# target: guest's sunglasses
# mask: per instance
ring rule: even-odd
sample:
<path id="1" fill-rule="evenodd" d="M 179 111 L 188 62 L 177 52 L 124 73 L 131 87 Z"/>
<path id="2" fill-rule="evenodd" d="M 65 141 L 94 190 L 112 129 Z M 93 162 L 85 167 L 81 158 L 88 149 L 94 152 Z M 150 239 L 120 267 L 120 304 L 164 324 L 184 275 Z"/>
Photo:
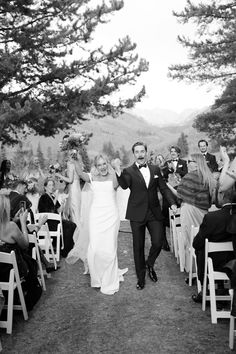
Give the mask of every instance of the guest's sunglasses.
<path id="1" fill-rule="evenodd" d="M 197 162 L 194 160 L 188 160 L 188 163 L 194 162 L 195 163 Z"/>

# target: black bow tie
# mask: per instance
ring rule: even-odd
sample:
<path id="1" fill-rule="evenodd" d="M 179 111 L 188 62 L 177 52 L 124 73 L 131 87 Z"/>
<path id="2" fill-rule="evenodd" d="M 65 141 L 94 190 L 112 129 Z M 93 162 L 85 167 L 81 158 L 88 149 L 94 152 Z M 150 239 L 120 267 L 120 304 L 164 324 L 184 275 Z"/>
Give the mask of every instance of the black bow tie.
<path id="1" fill-rule="evenodd" d="M 144 168 L 142 167 L 146 168 L 147 166 L 147 164 L 145 162 L 144 164 L 140 164 L 139 167 L 139 169 Z"/>
<path id="2" fill-rule="evenodd" d="M 173 159 L 172 162 L 178 162 L 178 159 Z"/>

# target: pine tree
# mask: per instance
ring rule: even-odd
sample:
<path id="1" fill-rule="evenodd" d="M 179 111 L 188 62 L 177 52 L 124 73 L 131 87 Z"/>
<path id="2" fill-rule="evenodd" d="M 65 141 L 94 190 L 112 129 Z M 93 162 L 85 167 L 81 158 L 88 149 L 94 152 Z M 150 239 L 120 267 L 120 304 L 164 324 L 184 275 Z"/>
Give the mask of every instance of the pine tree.
<path id="1" fill-rule="evenodd" d="M 28 152 L 27 148 L 25 148 L 22 142 L 19 142 L 16 149 L 12 159 L 13 165 L 13 170 L 16 175 L 20 178 L 22 178 L 27 167 L 29 163 L 28 158 L 27 156 Z"/>
<path id="2" fill-rule="evenodd" d="M 129 156 L 129 151 L 127 150 L 126 149 L 124 145 L 122 145 L 120 149 L 122 157 L 121 159 L 122 163 L 123 168 L 124 167 L 127 167 L 130 161 Z"/>
<path id="3" fill-rule="evenodd" d="M 43 136 L 52 136 L 60 130 L 70 128 L 72 124 L 85 119 L 88 113 L 93 113 L 101 117 L 108 114 L 115 115 L 127 108 L 132 108 L 136 102 L 139 102 L 146 92 L 144 87 L 139 90 L 130 98 L 122 97 L 120 93 L 123 86 L 129 84 L 134 85 L 141 74 L 148 70 L 148 63 L 143 59 L 139 59 L 136 50 L 136 44 L 132 42 L 128 36 L 119 40 L 110 50 L 104 50 L 102 46 L 97 47 L 94 38 L 94 34 L 98 25 L 108 22 L 111 15 L 120 10 L 124 5 L 123 0 L 104 1 L 100 0 L 96 4 L 91 0 L 13 0 L 0 2 L 0 40 L 2 44 L 0 52 L 0 140 L 9 143 L 17 143 L 19 130 L 22 134 L 27 134 L 29 130 Z M 115 93 L 117 97 L 115 104 L 111 98 Z"/>
<path id="4" fill-rule="evenodd" d="M 182 132 L 177 142 L 177 146 L 179 147 L 181 151 L 181 155 L 182 157 L 186 157 L 188 155 L 189 149 L 187 138 L 188 136 Z"/>
<path id="5" fill-rule="evenodd" d="M 44 169 L 45 165 L 45 160 L 44 155 L 42 151 L 40 141 L 38 144 L 37 151 L 36 155 L 39 161 L 40 168 L 43 169 Z"/>

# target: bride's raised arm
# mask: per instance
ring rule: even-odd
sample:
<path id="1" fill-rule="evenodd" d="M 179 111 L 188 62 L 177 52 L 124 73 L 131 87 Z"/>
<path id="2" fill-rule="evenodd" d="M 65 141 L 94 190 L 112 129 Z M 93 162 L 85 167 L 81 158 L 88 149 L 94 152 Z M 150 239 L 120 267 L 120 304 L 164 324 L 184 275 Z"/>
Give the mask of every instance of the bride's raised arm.
<path id="1" fill-rule="evenodd" d="M 74 166 L 75 166 L 75 170 L 77 174 L 80 178 L 86 182 L 90 182 L 90 178 L 88 173 L 84 172 L 82 168 L 82 163 L 81 156 L 78 154 L 77 160 L 73 160 Z"/>

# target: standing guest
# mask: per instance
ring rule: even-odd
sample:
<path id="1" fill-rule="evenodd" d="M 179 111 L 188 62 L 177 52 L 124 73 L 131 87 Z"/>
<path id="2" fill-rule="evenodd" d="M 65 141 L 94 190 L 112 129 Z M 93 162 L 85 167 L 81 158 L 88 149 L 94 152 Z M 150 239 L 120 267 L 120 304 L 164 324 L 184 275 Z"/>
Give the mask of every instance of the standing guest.
<path id="1" fill-rule="evenodd" d="M 0 171 L 0 189 L 3 189 L 8 190 L 12 188 L 12 184 L 16 178 L 11 172 L 11 161 L 9 160 L 3 160 L 1 164 Z"/>
<path id="2" fill-rule="evenodd" d="M 191 229 L 192 225 L 197 226 L 201 224 L 204 216 L 208 211 L 211 206 L 212 197 L 215 191 L 216 182 L 204 158 L 201 154 L 196 153 L 191 155 L 191 157 L 188 161 L 188 172 L 182 179 L 176 191 L 173 187 L 169 185 L 173 192 L 176 193 L 177 197 L 181 199 L 181 209 L 180 213 L 182 246 L 184 250 L 183 258 L 181 261 L 186 271 L 189 272 L 189 253 Z"/>
<path id="3" fill-rule="evenodd" d="M 179 147 L 177 146 L 171 146 L 170 149 L 170 153 L 171 159 L 167 160 L 164 165 L 166 167 L 163 171 L 166 181 L 168 181 L 169 177 L 172 176 L 176 176 L 176 178 L 172 178 L 173 180 L 176 179 L 176 184 L 172 186 L 174 186 L 174 187 L 178 185 L 178 179 L 180 182 L 180 179 L 186 175 L 188 171 L 187 164 L 186 160 L 180 158 L 181 151 Z"/>
<path id="4" fill-rule="evenodd" d="M 38 204 L 40 196 L 40 195 L 38 191 L 37 184 L 37 179 L 33 177 L 27 181 L 27 191 L 26 196 L 32 204 L 31 208 L 34 214 L 38 213 Z"/>
<path id="5" fill-rule="evenodd" d="M 114 170 L 108 164 L 108 162 L 103 155 L 96 155 L 94 162 L 95 167 L 90 174 L 83 172 L 82 167 L 82 162 L 80 156 L 74 163 L 78 176 L 90 184 L 92 192 L 92 199 L 88 217 L 89 233 L 89 241 L 87 255 L 88 266 L 91 280 L 91 287 L 98 287 L 103 294 L 111 295 L 115 293 L 119 290 L 119 283 L 123 280 L 123 276 L 128 270 L 127 268 L 123 269 L 118 269 L 117 247 L 118 235 L 120 222 L 118 208 L 116 198 L 116 191 L 118 184 Z M 78 247 L 82 246 L 79 241 Z"/>
<path id="6" fill-rule="evenodd" d="M 177 189 L 178 185 L 180 182 L 182 177 L 183 177 L 187 174 L 188 170 L 187 164 L 186 160 L 180 158 L 181 150 L 178 146 L 171 146 L 169 152 L 170 150 L 170 153 L 171 159 L 167 160 L 164 164 L 164 166 L 162 170 L 165 181 L 169 183 L 173 188 Z M 163 245 L 163 249 L 167 251 L 169 251 L 170 250 L 169 245 L 167 241 L 166 234 L 166 227 L 170 227 L 169 222 L 169 209 L 168 202 L 164 197 L 163 202 L 162 212 L 165 218 L 164 224 L 165 226 L 165 237 Z M 175 200 L 176 205 L 179 206 L 179 202 L 178 199 L 174 193 L 173 197 Z"/>
<path id="7" fill-rule="evenodd" d="M 130 194 L 127 207 L 126 218 L 130 221 L 133 237 L 133 246 L 135 267 L 138 281 L 136 287 L 139 291 L 145 287 L 145 276 L 147 267 L 150 279 L 154 282 L 158 280 L 157 275 L 154 269 L 154 264 L 162 248 L 164 234 L 163 223 L 164 218 L 162 214 L 157 192 L 158 188 L 162 194 L 169 202 L 173 211 L 176 212 L 177 207 L 171 194 L 164 180 L 161 175 L 160 169 L 156 166 L 147 164 L 147 146 L 142 142 L 137 142 L 132 146 L 132 150 L 135 160 L 134 164 L 121 172 L 119 160 L 115 160 L 113 164 L 116 172 L 119 185 L 124 189 L 130 188 Z M 144 247 L 145 243 L 145 235 L 146 227 L 150 234 L 152 243 L 147 261 L 145 261 Z"/>
<path id="8" fill-rule="evenodd" d="M 22 175 L 23 179 L 28 180 L 32 178 L 34 178 L 37 180 L 38 188 L 38 189 L 40 193 L 43 192 L 43 184 L 46 177 L 41 168 L 39 159 L 36 155 L 35 157 L 33 157 L 29 164 L 27 172 Z"/>
<path id="9" fill-rule="evenodd" d="M 213 172 L 218 172 L 218 166 L 215 155 L 208 153 L 208 142 L 205 140 L 203 139 L 198 141 L 198 146 L 201 153 L 205 159 L 206 162 L 208 166 L 212 173 Z"/>
<path id="10" fill-rule="evenodd" d="M 53 179 L 47 178 L 44 183 L 45 193 L 41 195 L 39 200 L 38 209 L 39 213 L 43 212 L 44 213 L 58 213 L 62 211 L 63 207 L 58 201 L 58 190 L 55 191 L 55 183 Z M 63 233 L 64 243 L 64 248 L 61 252 L 62 257 L 66 257 L 68 253 L 74 246 L 73 235 L 76 228 L 76 224 L 71 221 L 63 219 L 62 222 Z M 47 220 L 49 230 L 54 231 L 57 229 L 58 222 L 51 220 Z"/>
<path id="11" fill-rule="evenodd" d="M 223 242 L 232 241 L 232 233 L 229 232 L 228 229 L 232 215 L 236 215 L 236 192 L 234 188 L 231 188 L 222 194 L 218 194 L 219 197 L 218 202 L 218 206 L 222 208 L 219 210 L 207 213 L 204 217 L 198 233 L 195 237 L 193 242 L 193 246 L 195 250 L 197 262 L 198 274 L 198 279 L 203 287 L 204 274 L 205 254 L 205 241 L 207 238 L 209 242 Z M 226 252 L 221 252 L 211 253 L 208 255 L 212 258 L 214 270 L 217 271 L 224 271 L 224 267 L 226 263 L 235 258 L 234 252 L 224 251 Z M 202 293 L 192 295 L 192 299 L 196 302 L 202 302 Z"/>
<path id="12" fill-rule="evenodd" d="M 230 188 L 235 184 L 236 187 L 236 156 L 231 162 L 226 150 L 226 147 L 222 146 L 220 148 L 221 159 L 223 163 L 223 165 L 220 176 L 219 181 L 219 190 L 221 191 L 225 191 Z"/>
<path id="13" fill-rule="evenodd" d="M 72 221 L 76 224 L 79 229 L 80 225 L 80 221 L 81 203 L 81 194 L 80 179 L 76 172 L 75 171 L 75 167 L 73 162 L 76 157 L 74 152 L 73 151 L 69 151 L 69 159 L 67 163 L 67 176 L 65 176 L 57 172 L 55 173 L 55 177 L 56 177 L 65 182 L 68 184 L 68 188 L 69 192 L 67 203 L 69 213 L 71 221 Z"/>

